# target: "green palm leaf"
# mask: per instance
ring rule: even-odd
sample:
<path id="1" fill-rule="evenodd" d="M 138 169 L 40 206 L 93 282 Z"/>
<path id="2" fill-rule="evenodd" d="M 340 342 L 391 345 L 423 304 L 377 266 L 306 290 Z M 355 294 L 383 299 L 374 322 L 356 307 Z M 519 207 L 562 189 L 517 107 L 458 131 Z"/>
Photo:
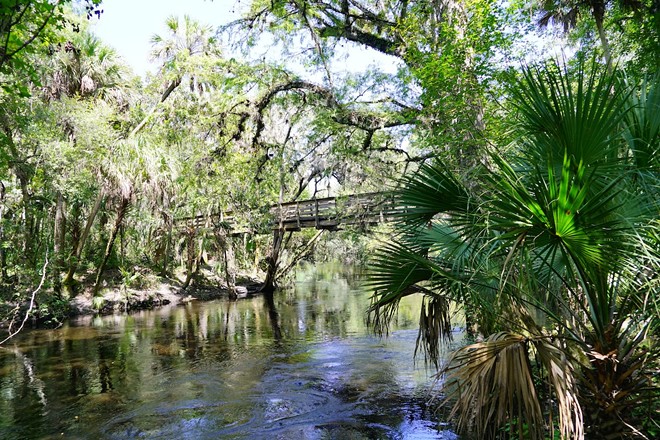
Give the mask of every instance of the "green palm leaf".
<path id="1" fill-rule="evenodd" d="M 458 178 L 445 167 L 439 164 L 433 165 L 422 165 L 417 173 L 404 180 L 402 187 L 393 194 L 396 208 L 393 213 L 398 215 L 401 223 L 407 227 L 415 227 L 424 226 L 437 215 L 443 213 L 463 213 L 469 208 L 469 192 L 458 179 Z"/>
<path id="2" fill-rule="evenodd" d="M 506 428 L 524 438 L 543 438 L 547 434 L 537 384 L 542 382 L 554 397 L 560 439 L 581 438 L 606 434 L 621 438 L 635 431 L 627 421 L 632 407 L 647 390 L 649 382 L 644 372 L 649 358 L 643 347 L 656 347 L 648 333 L 660 327 L 657 294 L 660 283 L 660 222 L 660 181 L 658 170 L 659 80 L 645 83 L 636 91 L 603 67 L 579 65 L 575 73 L 555 63 L 523 70 L 521 79 L 511 87 L 511 102 L 518 121 L 512 131 L 517 139 L 503 152 L 492 150 L 485 167 L 471 171 L 470 180 L 439 165 L 424 165 L 394 193 L 398 207 L 395 240 L 383 246 L 373 259 L 371 277 L 375 289 L 371 310 L 379 324 L 387 325 L 402 297 L 419 292 L 425 297 L 418 342 L 433 360 L 448 326 L 444 318 L 448 299 L 464 303 L 484 333 L 495 332 L 483 342 L 459 349 L 443 372 L 447 375 L 444 389 L 450 399 L 455 399 L 453 412 L 460 432 L 471 432 L 479 438 L 498 438 Z"/>

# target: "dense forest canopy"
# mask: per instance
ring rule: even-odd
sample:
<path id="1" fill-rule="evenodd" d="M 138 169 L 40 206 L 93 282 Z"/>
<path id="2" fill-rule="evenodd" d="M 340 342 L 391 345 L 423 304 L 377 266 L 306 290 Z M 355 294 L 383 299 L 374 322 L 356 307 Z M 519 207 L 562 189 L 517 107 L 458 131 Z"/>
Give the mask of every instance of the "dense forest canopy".
<path id="1" fill-rule="evenodd" d="M 660 12 L 659 0 L 611 1 L 566 1 L 252 0 L 245 5 L 242 18 L 224 26 L 172 15 L 153 36 L 151 56 L 159 70 L 143 79 L 135 76 L 114 50 L 90 31 L 89 17 L 103 17 L 100 1 L 3 0 L 0 4 L 0 310 L 13 332 L 26 314 L 56 321 L 66 315 L 71 298 L 88 293 L 102 306 L 104 285 L 146 286 L 158 276 L 180 282 L 183 289 L 196 283 L 203 268 L 215 273 L 234 297 L 237 272 L 259 274 L 270 292 L 289 269 L 315 245 L 319 234 L 273 228 L 273 205 L 298 200 L 396 189 L 396 200 L 412 209 L 389 234 L 398 239 L 376 253 L 374 319 L 385 327 L 401 296 L 419 292 L 429 295 L 421 340 L 434 360 L 450 300 L 465 306 L 468 325 L 498 347 L 524 348 L 544 357 L 537 372 L 560 398 L 561 438 L 583 435 L 582 420 L 599 436 L 596 426 L 613 413 L 624 428 L 610 430 L 623 437 L 651 428 L 634 417 L 631 402 L 609 411 L 597 389 L 579 395 L 577 370 L 594 383 L 609 378 L 609 364 L 588 369 L 579 355 L 561 382 L 554 369 L 571 346 L 545 343 L 568 333 L 572 344 L 594 355 L 585 363 L 601 361 L 616 344 L 628 347 L 630 374 L 646 386 L 651 337 L 657 336 L 658 207 Z M 521 412 L 501 410 L 496 419 L 459 401 L 460 428 L 469 431 L 468 414 L 484 426 L 476 433 L 496 437 L 504 425 L 523 431 L 524 412 L 540 425 L 541 408 L 532 403 Z M 547 293 L 542 308 L 558 325 L 553 333 L 524 313 L 507 318 L 515 329 L 488 313 L 532 302 L 518 293 L 529 290 Z M 348 59 L 363 52 L 378 53 L 381 60 L 362 69 L 347 68 Z M 584 395 L 600 402 L 592 414 L 581 413 Z M 616 204 L 580 205 L 590 197 L 602 197 Z M 608 219 L 581 230 L 588 218 L 584 213 Z M 602 238 L 603 231 L 621 234 L 618 244 Z M 568 200 L 559 210 L 543 212 L 563 196 Z M 460 352 L 457 365 L 471 366 L 468 352 Z M 451 378 L 484 393 L 459 373 Z M 575 107 L 590 112 L 583 121 L 571 113 Z M 644 318 L 624 325 L 618 315 Z M 573 235 L 573 242 L 554 241 L 563 234 Z M 437 292 L 453 289 L 452 298 L 438 297 Z M 611 293 L 626 283 L 626 295 Z M 356 233 L 341 236 L 355 245 Z M 495 354 L 489 344 L 475 348 Z M 510 332 L 524 328 L 522 339 Z M 514 271 L 515 264 L 534 271 Z"/>

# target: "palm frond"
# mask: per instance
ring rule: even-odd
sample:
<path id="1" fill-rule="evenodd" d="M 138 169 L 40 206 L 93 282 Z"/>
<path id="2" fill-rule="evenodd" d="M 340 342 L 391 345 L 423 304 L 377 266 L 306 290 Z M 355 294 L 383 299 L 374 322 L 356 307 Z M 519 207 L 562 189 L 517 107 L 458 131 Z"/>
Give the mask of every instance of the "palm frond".
<path id="1" fill-rule="evenodd" d="M 424 256 L 395 241 L 393 241 L 377 251 L 373 258 L 369 268 L 370 278 L 368 285 L 374 290 L 368 312 L 370 321 L 379 333 L 386 333 L 390 321 L 397 311 L 400 300 L 404 297 L 417 292 L 411 287 L 421 282 L 429 280 L 434 273 L 428 266 L 428 262 Z"/>
<path id="2" fill-rule="evenodd" d="M 419 328 L 418 336 L 416 340 L 416 346 L 414 355 L 417 356 L 418 352 L 423 351 L 425 360 L 430 360 L 437 368 L 441 350 L 440 345 L 443 340 L 448 343 L 452 340 L 452 327 L 450 311 L 450 303 L 446 297 L 437 295 L 428 295 L 423 300 L 420 313 Z"/>
<path id="3" fill-rule="evenodd" d="M 526 439 L 544 439 L 546 431 L 555 429 L 546 423 L 539 402 L 539 391 L 533 377 L 538 376 L 529 359 L 533 352 L 544 370 L 545 380 L 557 402 L 559 417 L 559 433 L 561 439 L 580 439 L 584 437 L 582 412 L 578 399 L 577 383 L 572 365 L 567 359 L 564 350 L 553 344 L 547 336 L 528 337 L 507 332 L 501 332 L 491 336 L 485 341 L 464 347 L 455 352 L 445 368 L 438 374 L 438 378 L 444 381 L 445 403 L 453 402 L 452 414 L 456 419 L 459 432 L 471 433 L 477 438 L 496 438 L 506 429 Z"/>
<path id="4" fill-rule="evenodd" d="M 629 93 L 626 88 L 616 87 L 617 81 L 615 76 L 606 74 L 603 67 L 593 63 L 588 71 L 583 64 L 573 73 L 569 73 L 566 68 L 555 62 L 541 68 L 531 67 L 523 69 L 523 79 L 511 89 L 514 107 L 518 111 L 520 135 L 532 140 L 529 145 L 533 148 L 525 153 L 538 161 L 545 162 L 550 157 L 560 168 L 565 155 L 587 165 L 615 158 L 619 149 L 610 142 L 611 136 L 624 117 L 627 106 L 626 99 Z"/>
<path id="5" fill-rule="evenodd" d="M 624 122 L 625 129 L 623 135 L 632 153 L 636 169 L 643 170 L 653 170 L 657 172 L 660 168 L 660 73 L 652 77 L 644 79 L 637 92 L 630 95 L 631 111 L 627 113 Z"/>
<path id="6" fill-rule="evenodd" d="M 528 350 L 528 339 L 523 336 L 505 332 L 501 332 L 489 337 L 486 341 L 466 346 L 456 351 L 438 377 L 444 377 L 443 390 L 446 394 L 445 402 L 455 401 L 450 415 L 455 418 L 459 432 L 471 433 L 477 438 L 494 438 L 507 427 L 532 440 L 543 439 L 543 416 L 534 384 Z"/>
<path id="7" fill-rule="evenodd" d="M 422 165 L 417 173 L 403 181 L 403 186 L 399 190 L 394 192 L 395 206 L 393 213 L 399 216 L 400 223 L 409 227 L 415 227 L 424 226 L 440 213 L 454 213 L 465 212 L 469 205 L 469 192 L 453 173 L 441 164 L 437 163 L 433 165 Z"/>
<path id="8" fill-rule="evenodd" d="M 505 430 L 522 438 L 540 439 L 557 428 L 560 439 L 583 439 L 587 428 L 595 436 L 606 433 L 599 426 L 608 426 L 614 439 L 633 433 L 629 410 L 644 394 L 649 383 L 646 371 L 653 332 L 660 328 L 660 302 L 656 296 L 660 285 L 660 172 L 660 79 L 655 77 L 636 91 L 594 62 L 592 66 L 578 65 L 575 71 L 555 63 L 525 69 L 510 91 L 518 122 L 513 132 L 517 140 L 505 151 L 491 151 L 487 167 L 474 171 L 470 185 L 441 165 L 425 165 L 395 192 L 398 219 L 393 240 L 383 246 L 372 261 L 372 286 L 377 289 L 370 310 L 377 324 L 387 326 L 402 297 L 415 293 L 424 295 L 417 348 L 434 360 L 450 322 L 445 314 L 449 299 L 465 303 L 477 318 L 480 332 L 491 335 L 486 341 L 458 349 L 442 372 L 448 399 L 455 401 L 452 412 L 459 430 L 486 439 L 498 438 Z M 549 390 L 548 423 L 544 419 L 539 385 Z"/>
<path id="9" fill-rule="evenodd" d="M 535 350 L 538 359 L 545 369 L 546 379 L 556 399 L 559 419 L 559 431 L 561 439 L 580 439 L 584 438 L 583 416 L 578 393 L 576 373 L 573 366 L 573 362 L 567 358 L 566 350 L 559 347 L 543 336 L 530 341 Z"/>

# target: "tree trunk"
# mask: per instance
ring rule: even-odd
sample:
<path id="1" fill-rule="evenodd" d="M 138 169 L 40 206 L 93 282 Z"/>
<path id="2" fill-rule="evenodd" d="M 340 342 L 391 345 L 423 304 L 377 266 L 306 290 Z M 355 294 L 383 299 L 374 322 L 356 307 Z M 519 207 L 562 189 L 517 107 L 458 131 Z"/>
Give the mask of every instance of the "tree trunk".
<path id="1" fill-rule="evenodd" d="M 596 9 L 593 10 L 596 25 L 599 37 L 603 51 L 605 61 L 609 72 L 612 73 L 611 56 L 611 52 L 610 45 L 604 30 L 604 10 L 600 15 Z"/>
<path id="2" fill-rule="evenodd" d="M 122 197 L 115 222 L 109 238 L 107 244 L 103 259 L 97 271 L 94 288 L 94 296 L 99 292 L 101 277 L 106 266 L 113 249 L 114 243 L 129 207 L 131 198 L 130 192 L 127 197 Z"/>
<path id="3" fill-rule="evenodd" d="M 129 138 L 132 138 L 145 127 L 147 123 L 151 118 L 155 112 L 159 105 L 155 105 L 150 111 L 143 119 L 132 131 L 129 136 Z M 171 81 L 167 88 L 162 95 L 159 103 L 163 103 L 178 86 L 180 85 L 182 78 L 178 78 L 173 81 Z"/>
<path id="4" fill-rule="evenodd" d="M 29 208 L 31 199 L 29 191 L 29 185 L 32 173 L 28 164 L 21 157 L 18 149 L 14 141 L 13 132 L 7 121 L 2 119 L 2 127 L 5 134 L 5 144 L 10 157 L 9 166 L 14 173 L 19 182 L 22 198 L 23 211 L 22 215 L 24 240 L 20 248 L 24 259 L 26 260 L 33 255 L 32 248 L 32 241 L 33 235 L 30 233 L 32 228 L 32 216 Z"/>
<path id="5" fill-rule="evenodd" d="M 235 255 L 231 238 L 228 234 L 228 229 L 221 226 L 217 228 L 217 237 L 223 256 L 223 262 L 226 282 L 229 298 L 233 300 L 237 299 L 238 297 L 236 290 L 236 278 L 235 259 Z"/>
<path id="6" fill-rule="evenodd" d="M 71 208 L 71 212 L 69 216 L 70 222 L 69 230 L 70 238 L 68 247 L 69 251 L 69 255 L 73 255 L 74 252 L 77 247 L 80 240 L 81 232 L 81 218 L 81 208 L 79 203 L 74 203 Z M 64 262 L 67 264 L 68 260 Z"/>
<path id="7" fill-rule="evenodd" d="M 171 251 L 171 244 L 173 228 L 173 221 L 172 217 L 168 214 L 163 214 L 166 231 L 163 244 L 161 244 L 162 250 L 161 277 L 168 277 L 169 256 Z"/>
<path id="8" fill-rule="evenodd" d="M 4 233 L 3 224 L 5 205 L 5 196 L 6 192 L 4 184 L 0 180 L 0 284 L 4 284 L 7 278 L 6 259 L 6 253 L 5 248 L 3 244 L 4 238 Z"/>
<path id="9" fill-rule="evenodd" d="M 64 246 L 65 242 L 66 220 L 64 212 L 64 199 L 62 193 L 58 190 L 54 224 L 54 233 L 53 280 L 52 279 L 54 291 L 60 294 L 61 290 L 61 282 L 62 284 L 61 274 L 64 269 Z"/>
<path id="10" fill-rule="evenodd" d="M 74 276 L 78 268 L 80 258 L 93 223 L 100 209 L 102 203 L 105 197 L 105 191 L 101 188 L 94 205 L 88 217 L 87 221 L 69 262 L 69 268 L 66 276 L 63 282 L 64 285 L 70 287 L 73 283 Z"/>
<path id="11" fill-rule="evenodd" d="M 293 257 L 288 265 L 277 273 L 275 278 L 276 280 L 283 276 L 287 273 L 303 258 L 307 255 L 313 250 L 316 243 L 325 231 L 324 229 L 320 229 L 307 243 L 300 248 L 297 254 Z"/>
<path id="12" fill-rule="evenodd" d="M 277 270 L 279 266 L 279 259 L 280 253 L 284 239 L 284 229 L 280 228 L 273 231 L 273 243 L 270 254 L 266 259 L 267 264 L 266 277 L 260 291 L 268 295 L 272 295 L 276 286 L 276 280 Z"/>
<path id="13" fill-rule="evenodd" d="M 191 284 L 192 278 L 194 274 L 195 258 L 196 255 L 195 250 L 195 225 L 189 227 L 188 234 L 187 254 L 186 271 L 186 278 L 182 287 L 184 290 Z"/>

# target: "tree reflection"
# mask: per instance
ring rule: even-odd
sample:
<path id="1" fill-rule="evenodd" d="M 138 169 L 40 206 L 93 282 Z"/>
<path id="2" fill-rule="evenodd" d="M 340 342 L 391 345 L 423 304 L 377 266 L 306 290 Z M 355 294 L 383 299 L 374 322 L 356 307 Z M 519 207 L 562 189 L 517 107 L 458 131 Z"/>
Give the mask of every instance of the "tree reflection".
<path id="1" fill-rule="evenodd" d="M 111 344 L 101 342 L 98 347 L 98 355 L 99 359 L 98 363 L 99 379 L 101 389 L 101 393 L 105 393 L 113 389 L 111 370 L 108 364 L 114 360 L 116 356 L 116 343 Z"/>
<path id="2" fill-rule="evenodd" d="M 265 304 L 269 319 L 272 328 L 274 340 L 279 344 L 282 340 L 282 333 L 279 319 L 279 314 L 276 307 L 274 300 L 273 295 L 265 295 Z"/>
<path id="3" fill-rule="evenodd" d="M 174 430 L 187 425 L 190 416 L 203 422 L 198 429 L 226 424 L 232 433 L 239 432 L 236 423 L 245 423 L 245 438 L 262 438 L 268 421 L 263 408 L 269 408 L 273 416 L 292 412 L 291 423 L 317 425 L 317 416 L 328 422 L 360 419 L 372 424 L 387 419 L 388 426 L 401 425 L 403 414 L 411 415 L 401 398 L 400 372 L 410 367 L 415 332 L 406 341 L 408 352 L 386 349 L 383 341 L 370 337 L 363 318 L 368 301 L 366 292 L 356 290 L 341 277 L 312 276 L 296 288 L 278 292 L 272 297 L 255 297 L 237 301 L 193 302 L 183 306 L 119 316 L 97 317 L 81 325 L 69 324 L 55 330 L 27 332 L 17 344 L 23 357 L 0 351 L 0 439 L 44 438 L 92 438 L 123 438 L 140 434 L 147 437 L 179 438 Z M 401 311 L 412 319 L 418 312 L 403 307 Z M 219 430 L 206 438 L 217 438 Z"/>

